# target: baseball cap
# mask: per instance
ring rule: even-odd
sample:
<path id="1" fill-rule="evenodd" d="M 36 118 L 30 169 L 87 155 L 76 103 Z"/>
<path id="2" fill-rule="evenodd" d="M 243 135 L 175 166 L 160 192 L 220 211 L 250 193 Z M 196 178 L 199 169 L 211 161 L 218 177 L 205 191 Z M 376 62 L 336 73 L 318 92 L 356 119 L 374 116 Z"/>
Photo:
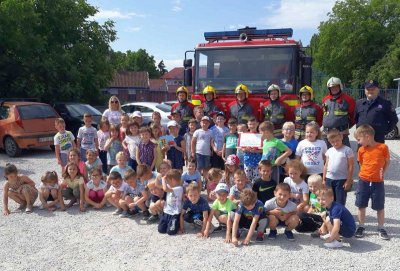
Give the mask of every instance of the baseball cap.
<path id="1" fill-rule="evenodd" d="M 214 191 L 217 193 L 226 192 L 224 193 L 229 193 L 229 189 L 227 185 L 228 184 L 222 183 L 218 183 L 218 184 L 215 189 Z"/>
<path id="2" fill-rule="evenodd" d="M 171 120 L 173 121 L 169 121 L 167 124 L 167 127 L 172 127 L 179 126 L 179 125 L 175 120 Z"/>
<path id="3" fill-rule="evenodd" d="M 240 160 L 238 156 L 234 154 L 230 155 L 229 155 L 226 160 L 225 165 L 238 165 L 240 164 Z"/>
<path id="4" fill-rule="evenodd" d="M 379 83 L 375 80 L 367 80 L 364 85 L 364 88 L 372 88 L 379 87 Z"/>
<path id="5" fill-rule="evenodd" d="M 132 115 L 132 117 L 142 117 L 142 113 L 139 111 L 134 111 Z"/>
<path id="6" fill-rule="evenodd" d="M 207 116 L 203 116 L 201 119 L 201 121 L 205 120 L 209 122 L 210 122 L 210 118 Z"/>
<path id="7" fill-rule="evenodd" d="M 217 111 L 217 115 L 216 113 L 217 117 L 219 116 L 223 116 L 225 119 L 225 115 L 224 112 L 220 111 L 218 113 Z"/>

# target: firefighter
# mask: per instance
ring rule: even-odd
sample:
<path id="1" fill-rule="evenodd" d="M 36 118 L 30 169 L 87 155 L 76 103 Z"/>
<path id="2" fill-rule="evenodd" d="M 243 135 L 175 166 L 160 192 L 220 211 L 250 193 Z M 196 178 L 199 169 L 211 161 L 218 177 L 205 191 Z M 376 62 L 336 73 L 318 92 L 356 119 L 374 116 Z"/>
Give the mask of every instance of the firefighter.
<path id="1" fill-rule="evenodd" d="M 177 89 L 176 93 L 178 101 L 177 103 L 173 104 L 172 108 L 171 109 L 171 116 L 173 112 L 178 111 L 181 113 L 181 120 L 179 124 L 180 124 L 182 130 L 185 131 L 187 130 L 188 122 L 191 118 L 194 118 L 193 111 L 194 105 L 187 100 L 188 98 L 188 93 L 189 95 L 188 89 L 184 86 L 182 86 Z"/>
<path id="2" fill-rule="evenodd" d="M 320 127 L 322 124 L 322 119 L 323 113 L 322 108 L 313 102 L 313 89 L 309 86 L 305 86 L 300 89 L 299 94 L 299 104 L 295 108 L 294 112 L 295 116 L 295 136 L 297 140 L 302 140 L 305 136 L 305 128 L 306 124 L 313 121 L 317 122 Z"/>
<path id="3" fill-rule="evenodd" d="M 361 99 L 356 101 L 355 118 L 356 126 L 359 127 L 360 125 L 367 124 L 371 125 L 375 131 L 375 141 L 377 142 L 384 143 L 384 139 L 385 135 L 393 129 L 397 123 L 398 119 L 391 102 L 379 96 L 379 85 L 377 81 L 373 80 L 367 80 L 364 85 L 366 98 Z"/>
<path id="4" fill-rule="evenodd" d="M 252 107 L 251 106 L 248 102 L 249 95 L 249 91 L 247 86 L 243 84 L 239 84 L 235 89 L 236 101 L 231 102 L 228 107 L 229 109 L 230 117 L 235 117 L 238 121 L 239 124 L 247 124 L 247 122 L 251 116 L 254 116 Z"/>
<path id="5" fill-rule="evenodd" d="M 216 97 L 216 91 L 214 87 L 210 85 L 207 85 L 203 90 L 202 94 L 204 95 L 205 101 L 202 105 L 202 106 L 204 113 L 205 116 L 209 116 L 210 118 L 215 114 L 222 111 L 215 101 Z"/>
<path id="6" fill-rule="evenodd" d="M 336 129 L 340 131 L 343 135 L 343 143 L 349 147 L 351 147 L 348 135 L 349 135 L 349 130 L 354 124 L 354 118 L 355 102 L 353 98 L 343 92 L 343 86 L 340 79 L 335 77 L 331 77 L 327 82 L 327 87 L 329 91 L 329 95 L 325 96 L 322 100 L 323 116 L 323 135 L 326 143 L 328 147 L 332 147 L 331 146 L 326 137 L 329 130 Z"/>
<path id="7" fill-rule="evenodd" d="M 273 84 L 268 87 L 267 91 L 268 95 L 268 100 L 263 104 L 261 112 L 262 115 L 260 119 L 267 121 L 271 121 L 274 125 L 274 136 L 278 138 L 282 138 L 282 126 L 285 121 L 293 121 L 293 117 L 290 109 L 288 105 L 280 100 L 281 94 L 280 88 L 277 84 Z"/>

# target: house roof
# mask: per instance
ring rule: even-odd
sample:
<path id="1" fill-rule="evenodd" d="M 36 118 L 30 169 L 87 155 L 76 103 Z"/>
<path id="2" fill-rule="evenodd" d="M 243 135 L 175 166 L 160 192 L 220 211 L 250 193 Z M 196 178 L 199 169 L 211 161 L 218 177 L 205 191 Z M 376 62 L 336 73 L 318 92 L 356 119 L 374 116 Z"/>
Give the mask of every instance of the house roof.
<path id="1" fill-rule="evenodd" d="M 113 88 L 124 87 L 124 88 L 128 87 L 139 88 L 149 88 L 149 76 L 147 71 L 121 71 L 119 72 L 118 72 L 114 75 L 113 80 L 108 87 Z"/>
<path id="2" fill-rule="evenodd" d="M 167 89 L 167 83 L 165 79 L 151 79 L 149 80 L 150 86 L 150 91 L 166 91 Z"/>
<path id="3" fill-rule="evenodd" d="M 178 67 L 174 68 L 170 71 L 166 73 L 160 78 L 165 79 L 169 80 L 172 79 L 183 80 L 184 78 L 184 68 L 182 67 Z"/>

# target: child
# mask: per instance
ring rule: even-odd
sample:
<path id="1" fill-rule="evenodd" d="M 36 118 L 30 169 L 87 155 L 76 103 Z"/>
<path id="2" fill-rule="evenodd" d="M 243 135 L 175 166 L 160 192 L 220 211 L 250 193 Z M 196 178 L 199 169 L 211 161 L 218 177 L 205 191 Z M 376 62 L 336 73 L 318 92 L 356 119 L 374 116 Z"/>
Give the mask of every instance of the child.
<path id="1" fill-rule="evenodd" d="M 125 138 L 122 142 L 123 147 L 126 153 L 126 150 L 129 154 L 128 165 L 134 170 L 136 170 L 137 166 L 136 155 L 136 149 L 140 142 L 139 129 L 139 125 L 135 122 L 133 122 L 128 125 Z"/>
<path id="2" fill-rule="evenodd" d="M 171 169 L 171 164 L 169 160 L 163 160 L 163 161 L 160 165 L 159 172 L 156 177 L 156 181 L 155 184 L 158 188 L 162 189 L 162 178 L 165 177 L 166 173 Z"/>
<path id="3" fill-rule="evenodd" d="M 158 125 L 161 129 L 158 135 L 156 136 L 160 137 L 164 135 L 166 135 L 166 130 L 164 126 L 162 126 L 161 121 L 161 116 L 160 112 L 156 111 L 155 110 L 152 114 L 150 125 Z"/>
<path id="4" fill-rule="evenodd" d="M 264 209 L 264 205 L 261 201 L 257 200 L 256 193 L 250 189 L 244 189 L 240 195 L 240 203 L 235 213 L 230 216 L 230 220 L 233 222 L 232 233 L 232 243 L 236 246 L 238 246 L 238 239 L 240 236 L 242 229 L 248 229 L 247 235 L 243 243 L 245 245 L 249 245 L 252 236 L 257 227 L 257 234 L 256 241 L 261 242 L 264 240 L 264 233 L 266 229 L 268 221 L 265 217 Z"/>
<path id="5" fill-rule="evenodd" d="M 239 169 L 234 174 L 234 181 L 235 185 L 230 188 L 230 190 L 229 197 L 232 202 L 237 205 L 240 203 L 240 195 L 243 190 L 247 188 L 251 188 L 251 186 L 248 182 L 245 172 Z"/>
<path id="6" fill-rule="evenodd" d="M 146 127 L 141 127 L 139 131 L 140 137 L 140 142 L 136 150 L 136 160 L 139 166 L 140 165 L 148 165 L 152 171 L 155 165 L 156 157 L 156 148 L 155 144 L 150 141 L 151 136 L 151 132 L 150 128 Z"/>
<path id="7" fill-rule="evenodd" d="M 130 121 L 129 116 L 125 113 L 121 115 L 120 123 L 119 134 L 119 135 L 121 142 L 125 139 L 127 129 Z"/>
<path id="8" fill-rule="evenodd" d="M 130 217 L 135 215 L 139 213 L 139 211 L 134 207 L 139 205 L 137 204 L 137 203 L 141 196 L 142 191 L 138 191 L 143 187 L 138 187 L 137 179 L 137 175 L 135 171 L 131 169 L 130 169 L 125 172 L 124 177 L 125 181 L 129 186 L 129 187 L 125 193 L 121 198 L 119 201 L 119 205 L 123 210 L 119 217 L 124 218 Z M 139 207 L 145 208 L 143 207 L 144 203 L 142 202 L 141 202 Z M 131 212 L 130 208 L 131 206 L 132 210 Z"/>
<path id="9" fill-rule="evenodd" d="M 99 157 L 102 163 L 102 169 L 104 174 L 108 173 L 107 172 L 107 152 L 104 147 L 106 142 L 110 136 L 110 132 L 109 131 L 110 125 L 108 121 L 109 120 L 101 120 L 99 124 L 99 129 L 97 132 L 99 151 Z"/>
<path id="10" fill-rule="evenodd" d="M 214 216 L 217 219 L 220 225 L 214 229 L 214 232 L 222 231 L 223 225 L 226 226 L 228 221 L 230 212 L 236 209 L 237 207 L 228 197 L 229 190 L 228 186 L 224 183 L 219 183 L 216 188 L 215 191 L 217 198 L 213 203 L 211 207 L 211 211 L 208 219 L 206 228 L 204 232 L 204 237 L 208 237 L 211 232 L 211 222 Z M 226 241 L 229 242 L 231 237 L 230 238 L 230 233 L 231 229 L 227 227 L 226 232 Z M 230 223 L 227 224 L 230 226 Z"/>
<path id="11" fill-rule="evenodd" d="M 126 175 L 129 179 L 130 192 L 128 191 L 132 200 L 128 200 L 128 214 L 132 216 L 138 214 L 141 210 L 144 220 L 149 218 L 150 214 L 146 205 L 146 201 L 151 197 L 148 191 L 147 185 L 150 181 L 154 181 L 156 178 L 156 173 L 152 172 L 149 166 L 145 165 L 138 165 L 136 175 L 134 172 L 128 171 Z M 123 208 L 123 204 L 120 204 L 122 208 Z"/>
<path id="12" fill-rule="evenodd" d="M 55 120 L 55 128 L 56 128 L 58 132 L 54 137 L 55 152 L 57 160 L 57 163 L 61 166 L 62 170 L 62 172 L 64 168 L 68 162 L 68 154 L 70 150 L 76 147 L 75 142 L 75 138 L 71 131 L 66 131 L 65 128 L 65 121 L 61 118 L 59 118 Z"/>
<path id="13" fill-rule="evenodd" d="M 86 183 L 87 178 L 88 174 L 87 176 L 86 166 L 85 162 L 81 161 L 80 156 L 80 150 L 76 148 L 72 149 L 71 149 L 68 154 L 68 162 L 76 164 L 78 167 L 80 175 L 81 174 L 85 181 Z M 66 166 L 63 171 L 63 174 L 66 170 Z"/>
<path id="14" fill-rule="evenodd" d="M 155 144 L 156 148 L 156 158 L 155 167 L 158 171 L 160 165 L 163 160 L 164 156 L 165 158 L 165 153 L 162 152 L 160 145 L 160 134 L 162 134 L 161 130 L 161 126 L 160 126 L 157 124 L 151 124 L 150 127 L 152 133 L 151 142 L 153 142 Z"/>
<path id="15" fill-rule="evenodd" d="M 356 232 L 355 237 L 360 238 L 364 237 L 365 226 L 364 228 L 366 209 L 368 205 L 369 197 L 372 201 L 372 209 L 377 211 L 378 227 L 379 237 L 384 240 L 389 240 L 389 236 L 384 228 L 384 219 L 385 221 L 384 210 L 385 195 L 384 188 L 384 175 L 390 163 L 390 157 L 388 148 L 385 144 L 376 142 L 374 139 L 375 133 L 374 129 L 368 125 L 360 125 L 355 132 L 355 137 L 359 145 L 361 145 L 358 151 L 358 156 L 357 158 L 360 165 L 359 180 L 356 195 L 356 205 L 358 208 L 358 215 L 359 225 Z"/>
<path id="16" fill-rule="evenodd" d="M 236 153 L 239 158 L 240 163 L 239 165 L 240 169 L 244 170 L 244 152 L 240 149 L 242 148 L 237 148 L 237 153 Z M 238 124 L 237 128 L 238 130 L 238 138 L 241 133 L 248 132 L 248 129 L 247 124 Z"/>
<path id="17" fill-rule="evenodd" d="M 289 159 L 295 159 L 295 154 L 298 143 L 298 142 L 295 138 L 295 124 L 292 122 L 285 122 L 282 127 L 282 130 L 283 138 L 281 139 L 284 144 L 288 147 L 289 147 L 292 152 L 292 153 L 289 157 Z"/>
<path id="18" fill-rule="evenodd" d="M 132 168 L 127 165 L 126 160 L 127 160 L 125 155 L 124 152 L 121 151 L 117 153 L 116 157 L 117 165 L 111 168 L 110 173 L 116 171 L 122 176 L 125 176 L 125 174 L 128 170 L 132 170 Z"/>
<path id="19" fill-rule="evenodd" d="M 85 126 L 80 127 L 78 131 L 77 140 L 77 148 L 80 149 L 80 156 L 82 161 L 86 163 L 86 152 L 88 149 L 97 150 L 98 148 L 97 130 L 92 125 L 92 115 L 88 113 L 85 113 L 83 117 L 84 125 Z"/>
<path id="20" fill-rule="evenodd" d="M 279 181 L 280 175 L 279 166 L 284 163 L 287 158 L 292 154 L 292 151 L 280 140 L 274 137 L 274 124 L 269 121 L 265 121 L 259 125 L 259 129 L 262 135 L 263 141 L 262 150 L 263 148 L 262 155 L 262 160 L 269 160 L 272 165 L 272 178 L 277 181 Z"/>
<path id="21" fill-rule="evenodd" d="M 183 173 L 181 178 L 183 182 L 183 186 L 184 188 L 188 186 L 190 183 L 194 182 L 198 184 L 201 189 L 202 185 L 202 184 L 200 172 L 196 170 L 196 164 L 194 160 L 193 159 L 189 159 L 187 167 L 188 171 L 187 171 Z"/>
<path id="22" fill-rule="evenodd" d="M 303 180 L 302 176 L 306 170 L 304 166 L 300 161 L 296 160 L 291 160 L 286 164 L 287 171 L 289 176 L 284 179 L 284 183 L 288 184 L 291 190 L 290 196 L 290 200 L 296 204 L 297 206 L 298 213 L 300 213 L 308 210 L 309 193 L 309 189 L 307 183 Z"/>
<path id="23" fill-rule="evenodd" d="M 193 136 L 194 133 L 197 127 L 196 126 L 196 120 L 192 118 L 192 119 L 189 120 L 188 125 L 188 130 L 183 137 L 183 138 L 185 141 L 185 161 L 187 162 L 192 158 L 191 147 L 191 143 Z"/>
<path id="24" fill-rule="evenodd" d="M 60 188 L 58 182 L 58 177 L 56 172 L 54 171 L 46 171 L 44 175 L 43 175 L 41 179 L 41 183 L 39 189 L 39 198 L 42 204 L 40 208 L 43 209 L 45 208 L 50 211 L 54 211 L 56 210 L 56 206 L 59 201 L 61 198 L 60 192 Z"/>
<path id="25" fill-rule="evenodd" d="M 306 183 L 309 176 L 313 174 L 318 174 L 322 176 L 327 148 L 325 141 L 320 139 L 321 135 L 320 127 L 316 122 L 312 121 L 305 126 L 305 140 L 300 141 L 296 149 L 296 159 L 301 160 L 307 170 L 307 174 Z"/>
<path id="26" fill-rule="evenodd" d="M 32 213 L 33 209 L 33 204 L 38 196 L 38 191 L 35 187 L 35 183 L 28 176 L 18 175 L 18 171 L 16 165 L 7 163 L 4 169 L 4 173 L 6 181 L 3 187 L 3 215 L 9 215 L 10 211 L 8 207 L 8 198 L 12 199 L 16 202 L 20 204 L 18 210 L 25 210 L 26 213 Z"/>
<path id="27" fill-rule="evenodd" d="M 86 157 L 87 159 L 85 163 L 86 169 L 87 174 L 88 172 L 88 178 L 90 181 L 91 177 L 92 171 L 97 168 L 98 169 L 102 169 L 102 164 L 101 160 L 97 157 L 97 152 L 96 150 L 88 149 L 86 152 Z"/>
<path id="28" fill-rule="evenodd" d="M 229 186 L 227 187 L 232 187 L 234 184 L 234 173 L 241 168 L 239 168 L 240 161 L 237 155 L 233 154 L 230 154 L 226 159 L 225 165 L 224 182 Z"/>
<path id="29" fill-rule="evenodd" d="M 343 246 L 342 242 L 340 240 L 340 236 L 347 238 L 351 238 L 356 231 L 356 225 L 353 217 L 349 211 L 345 207 L 339 203 L 334 202 L 334 197 L 332 189 L 325 188 L 318 190 L 318 201 L 320 202 L 322 207 L 327 209 L 327 214 L 322 226 L 320 229 L 321 238 L 325 240 L 324 246 L 328 248 L 339 248 Z"/>
<path id="30" fill-rule="evenodd" d="M 112 205 L 117 208 L 113 213 L 113 215 L 120 215 L 123 211 L 123 210 L 120 205 L 119 202 L 127 192 L 129 188 L 129 185 L 123 181 L 121 175 L 117 172 L 115 171 L 110 173 L 108 178 L 110 182 L 111 185 L 108 191 L 106 192 L 105 197 L 108 202 Z"/>
<path id="31" fill-rule="evenodd" d="M 218 112 L 216 115 L 216 121 L 215 125 L 209 130 L 212 132 L 215 145 L 213 148 L 213 153 L 211 159 L 211 167 L 216 168 L 224 169 L 224 160 L 222 154 L 225 136 L 229 133 L 229 129 L 225 126 L 225 116 L 223 112 Z"/>
<path id="32" fill-rule="evenodd" d="M 258 164 L 260 161 L 262 157 L 262 150 L 257 148 L 247 147 L 240 147 L 243 152 L 244 170 L 248 179 L 253 183 L 255 179 L 259 178 L 258 168 Z M 249 133 L 258 133 L 257 130 L 258 126 L 258 122 L 254 116 L 250 117 L 247 124 L 249 128 Z"/>
<path id="33" fill-rule="evenodd" d="M 147 186 L 148 189 L 151 195 L 150 197 L 150 201 L 149 212 L 151 214 L 147 221 L 147 223 L 152 223 L 156 222 L 159 218 L 159 217 L 163 212 L 164 205 L 166 198 L 166 194 L 163 189 L 158 187 L 156 184 L 157 180 L 153 181 L 150 181 Z"/>
<path id="34" fill-rule="evenodd" d="M 186 194 L 188 199 L 184 202 L 181 213 L 180 218 L 180 233 L 185 233 L 184 226 L 184 222 L 196 225 L 201 228 L 200 232 L 196 235 L 199 237 L 204 237 L 205 229 L 207 224 L 210 208 L 207 201 L 204 198 L 200 197 L 201 190 L 201 186 L 196 182 L 191 182 L 186 188 Z"/>
<path id="35" fill-rule="evenodd" d="M 345 205 L 346 201 L 346 192 L 351 188 L 353 180 L 352 180 L 354 164 L 354 154 L 351 148 L 343 144 L 343 136 L 338 130 L 334 129 L 329 131 L 328 130 L 327 138 L 332 147 L 327 150 L 326 154 L 326 160 L 324 168 L 323 177 L 324 182 L 328 188 L 332 188 L 334 195 L 334 200 L 340 204 Z"/>
<path id="36" fill-rule="evenodd" d="M 233 117 L 228 120 L 228 123 L 229 133 L 226 134 L 224 138 L 224 142 L 222 150 L 222 156 L 225 162 L 229 155 L 236 155 L 237 153 L 238 134 L 237 129 L 237 119 Z"/>
<path id="37" fill-rule="evenodd" d="M 201 121 L 204 116 L 205 116 L 204 113 L 203 107 L 202 109 L 200 106 L 196 106 L 195 108 L 194 106 L 193 112 L 196 123 L 196 130 L 199 129 L 201 129 Z"/>
<path id="38" fill-rule="evenodd" d="M 82 175 L 79 171 L 78 165 L 72 162 L 67 164 L 65 171 L 62 176 L 63 180 L 60 186 L 61 190 L 62 197 L 60 200 L 62 210 L 63 209 L 73 207 L 74 203 L 78 202 L 80 207 L 80 211 L 83 212 L 85 211 L 84 202 L 84 179 Z M 70 201 L 66 207 L 63 198 L 70 200 Z"/>
<path id="39" fill-rule="evenodd" d="M 296 204 L 289 200 L 291 190 L 289 185 L 285 183 L 279 183 L 276 187 L 274 193 L 275 197 L 269 200 L 265 204 L 265 210 L 268 217 L 270 232 L 267 239 L 276 239 L 277 233 L 276 226 L 284 226 L 285 228 L 284 233 L 289 241 L 294 241 L 295 239 L 292 230 L 296 228 L 299 223 L 299 218 L 296 214 L 297 212 L 297 208 Z"/>
<path id="40" fill-rule="evenodd" d="M 214 201 L 216 198 L 214 191 L 221 180 L 223 176 L 223 172 L 220 169 L 212 168 L 208 171 L 207 176 L 208 177 L 207 184 L 207 188 L 206 186 L 207 192 L 207 197 L 208 201 Z"/>
<path id="41" fill-rule="evenodd" d="M 110 137 L 106 142 L 104 148 L 106 152 L 107 150 L 107 173 L 110 172 L 111 168 L 117 164 L 116 159 L 116 154 L 121 151 L 123 150 L 122 144 L 119 137 L 119 127 L 117 126 L 111 125 L 110 128 Z"/>
<path id="42" fill-rule="evenodd" d="M 172 163 L 172 167 L 173 169 L 177 169 L 182 171 L 184 164 L 184 160 L 185 148 L 186 144 L 184 139 L 182 138 L 184 137 L 179 134 L 179 124 L 175 121 L 169 121 L 167 126 L 170 134 L 174 139 L 174 140 L 172 145 L 168 144 L 165 146 L 167 153 L 167 159 L 171 161 Z"/>
<path id="43" fill-rule="evenodd" d="M 145 126 L 143 122 L 144 121 L 143 118 L 141 111 L 135 111 L 131 114 L 131 118 L 132 122 L 136 122 L 139 126 L 140 128 Z"/>
<path id="44" fill-rule="evenodd" d="M 105 194 L 107 190 L 107 182 L 102 180 L 102 170 L 98 168 L 94 168 L 92 171 L 90 181 L 86 184 L 85 189 L 85 199 L 86 203 L 92 206 L 96 209 L 100 209 L 105 205 L 106 201 Z"/>
<path id="45" fill-rule="evenodd" d="M 163 189 L 167 194 L 165 203 L 164 208 L 164 212 L 160 219 L 160 222 L 158 226 L 158 233 L 166 233 L 169 235 L 175 235 L 180 228 L 180 217 L 182 205 L 183 192 L 183 188 L 181 185 L 181 172 L 176 169 L 171 169 L 162 180 Z"/>
<path id="46" fill-rule="evenodd" d="M 272 165 L 270 161 L 266 160 L 261 160 L 258 167 L 260 178 L 255 180 L 255 181 L 252 188 L 255 193 L 256 193 L 257 197 L 257 199 L 261 201 L 263 204 L 274 197 L 274 192 L 277 182 L 271 178 L 272 169 Z"/>

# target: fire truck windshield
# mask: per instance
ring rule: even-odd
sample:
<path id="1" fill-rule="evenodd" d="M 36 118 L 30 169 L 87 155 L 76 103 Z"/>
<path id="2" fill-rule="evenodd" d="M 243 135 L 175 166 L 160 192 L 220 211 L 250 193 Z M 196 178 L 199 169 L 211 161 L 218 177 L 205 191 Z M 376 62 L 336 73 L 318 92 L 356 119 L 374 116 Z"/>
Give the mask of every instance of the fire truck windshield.
<path id="1" fill-rule="evenodd" d="M 238 84 L 242 83 L 248 86 L 251 93 L 265 93 L 267 87 L 271 84 L 275 84 L 279 85 L 283 93 L 293 93 L 293 84 L 295 84 L 297 79 L 296 51 L 296 47 L 282 47 L 266 47 L 228 48 L 208 49 L 210 48 L 198 49 L 196 53 L 196 65 L 195 69 L 196 73 L 196 92 L 199 93 L 207 85 L 211 85 L 215 87 L 219 93 L 231 94 L 233 90 Z"/>

